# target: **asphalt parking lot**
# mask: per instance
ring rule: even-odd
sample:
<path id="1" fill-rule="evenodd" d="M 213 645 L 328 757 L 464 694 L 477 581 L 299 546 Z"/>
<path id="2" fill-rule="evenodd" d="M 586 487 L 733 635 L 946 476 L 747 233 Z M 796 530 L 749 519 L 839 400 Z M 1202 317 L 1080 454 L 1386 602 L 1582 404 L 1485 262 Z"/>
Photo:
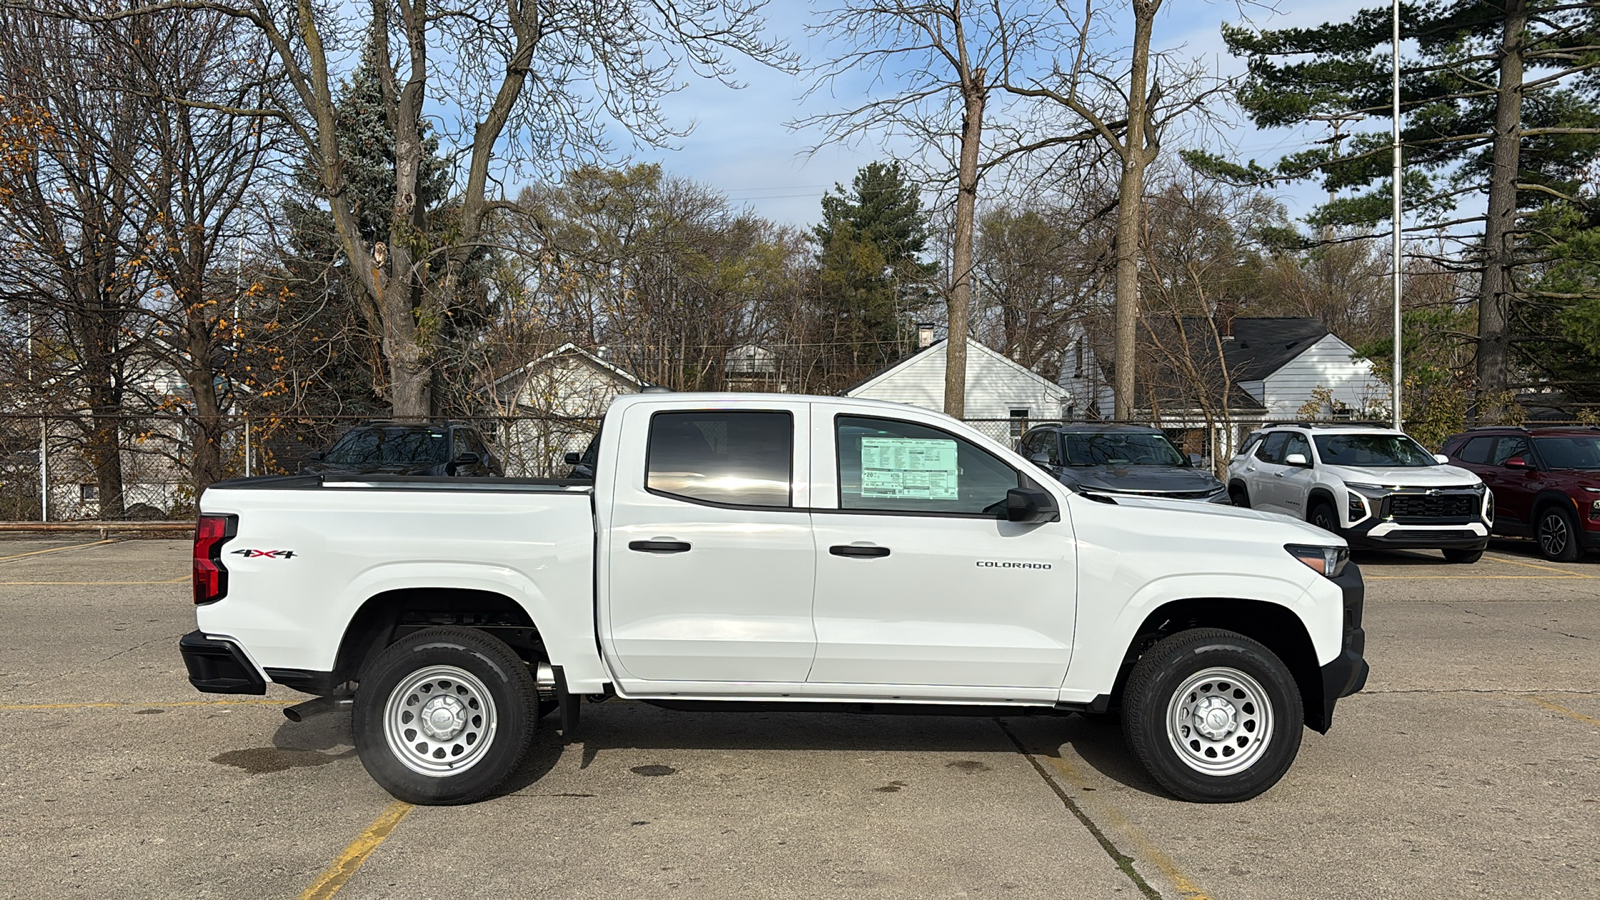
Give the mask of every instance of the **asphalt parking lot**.
<path id="1" fill-rule="evenodd" d="M 1453 567 L 1431 553 L 1357 555 L 1368 580 L 1367 632 L 1372 675 L 1365 692 L 1341 702 L 1330 734 L 1307 733 L 1296 765 L 1275 789 L 1248 803 L 1206 807 L 1169 800 L 1126 755 L 1115 723 L 1078 718 L 871 717 L 668 712 L 620 700 L 589 706 L 571 742 L 546 727 L 508 795 L 465 808 L 413 808 L 394 802 L 369 780 L 351 748 L 347 715 L 290 724 L 279 710 L 304 696 L 274 687 L 266 698 L 223 698 L 192 691 L 175 648 L 192 625 L 186 541 L 0 541 L 0 894 L 9 897 L 662 897 L 1503 897 L 1598 897 L 1600 884 L 1600 560 L 1547 564 L 1522 542 L 1496 543 L 1479 564 Z"/>

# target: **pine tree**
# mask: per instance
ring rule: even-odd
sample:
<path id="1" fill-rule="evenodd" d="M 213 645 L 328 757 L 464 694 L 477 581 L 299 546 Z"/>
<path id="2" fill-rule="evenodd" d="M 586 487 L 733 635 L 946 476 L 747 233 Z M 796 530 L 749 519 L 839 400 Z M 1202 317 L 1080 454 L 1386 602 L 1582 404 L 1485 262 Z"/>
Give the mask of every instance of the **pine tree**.
<path id="1" fill-rule="evenodd" d="M 1600 151 L 1600 94 L 1591 70 L 1600 60 L 1600 8 L 1548 0 L 1433 0 L 1402 7 L 1402 39 L 1416 42 L 1416 55 L 1402 64 L 1403 140 L 1408 210 L 1428 227 L 1482 221 L 1482 235 L 1467 262 L 1482 273 L 1478 291 L 1477 380 L 1480 417 L 1499 416 L 1510 386 L 1512 308 L 1520 296 L 1519 270 L 1530 263 L 1520 222 L 1531 212 L 1559 203 L 1577 203 L 1580 172 Z M 1345 123 L 1371 121 L 1381 127 L 1287 156 L 1269 168 L 1237 166 L 1211 157 L 1211 169 L 1265 180 L 1319 178 L 1329 193 L 1344 192 L 1311 218 L 1312 224 L 1370 226 L 1389 218 L 1390 14 L 1389 6 L 1360 11 L 1352 20 L 1314 28 L 1261 31 L 1223 26 L 1231 52 L 1248 58 L 1249 76 L 1239 99 L 1257 126 L 1280 127 L 1338 120 Z M 1487 197 L 1485 213 L 1473 216 L 1473 195 Z"/>
<path id="2" fill-rule="evenodd" d="M 936 265 L 919 260 L 929 240 L 929 224 L 916 187 L 908 182 L 900 164 L 873 162 L 859 170 L 848 192 L 841 184 L 822 199 L 823 221 L 815 227 L 822 313 L 821 333 L 831 345 L 831 370 L 854 374 L 878 370 L 909 350 L 912 316 L 928 305 L 926 285 L 937 271 Z"/>

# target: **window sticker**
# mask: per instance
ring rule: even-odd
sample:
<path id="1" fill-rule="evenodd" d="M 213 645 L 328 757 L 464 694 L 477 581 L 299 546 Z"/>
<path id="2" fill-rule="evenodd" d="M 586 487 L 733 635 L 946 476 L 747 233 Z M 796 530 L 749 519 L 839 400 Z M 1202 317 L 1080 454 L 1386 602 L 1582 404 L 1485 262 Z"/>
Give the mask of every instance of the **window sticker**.
<path id="1" fill-rule="evenodd" d="M 861 441 L 861 497 L 940 500 L 958 500 L 957 444 L 954 440 L 889 437 L 863 437 Z"/>

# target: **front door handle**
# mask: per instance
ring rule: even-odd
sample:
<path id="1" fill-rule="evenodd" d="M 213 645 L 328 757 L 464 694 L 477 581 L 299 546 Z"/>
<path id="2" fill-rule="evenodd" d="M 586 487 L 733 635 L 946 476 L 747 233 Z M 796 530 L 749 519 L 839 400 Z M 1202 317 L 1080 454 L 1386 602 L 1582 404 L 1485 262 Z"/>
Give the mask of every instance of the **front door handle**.
<path id="1" fill-rule="evenodd" d="M 875 558 L 889 556 L 891 552 L 889 548 L 877 546 L 845 545 L 834 545 L 829 548 L 832 555 L 844 557 Z"/>
<path id="2" fill-rule="evenodd" d="M 1280 470 L 1273 473 L 1275 477 L 1285 477 L 1285 472 Z"/>
<path id="3" fill-rule="evenodd" d="M 630 550 L 651 553 L 677 553 L 686 552 L 691 549 L 691 545 L 687 542 L 671 540 L 642 540 L 630 542 L 628 546 Z"/>

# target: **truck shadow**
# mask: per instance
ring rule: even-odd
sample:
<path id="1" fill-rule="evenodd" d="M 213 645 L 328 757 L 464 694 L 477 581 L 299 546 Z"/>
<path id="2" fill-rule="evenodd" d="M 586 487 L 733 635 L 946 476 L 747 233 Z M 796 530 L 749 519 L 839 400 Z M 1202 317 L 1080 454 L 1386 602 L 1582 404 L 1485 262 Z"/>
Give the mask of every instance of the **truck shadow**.
<path id="1" fill-rule="evenodd" d="M 544 719 L 526 760 L 500 793 L 513 793 L 529 786 L 576 751 L 575 766 L 581 770 L 613 755 L 632 765 L 659 750 L 660 754 L 648 762 L 674 762 L 672 751 L 772 752 L 776 766 L 785 754 L 894 752 L 959 754 L 965 756 L 1026 751 L 1053 780 L 1072 791 L 1076 759 L 1064 768 L 1048 761 L 1068 746 L 1099 775 L 1139 791 L 1165 796 L 1124 748 L 1120 727 L 1115 717 L 1086 718 L 1074 715 L 1009 716 L 997 719 L 990 715 L 913 715 L 828 712 L 690 712 L 662 709 L 635 702 L 615 700 L 586 705 L 581 725 L 570 740 L 558 732 L 556 716 Z"/>

